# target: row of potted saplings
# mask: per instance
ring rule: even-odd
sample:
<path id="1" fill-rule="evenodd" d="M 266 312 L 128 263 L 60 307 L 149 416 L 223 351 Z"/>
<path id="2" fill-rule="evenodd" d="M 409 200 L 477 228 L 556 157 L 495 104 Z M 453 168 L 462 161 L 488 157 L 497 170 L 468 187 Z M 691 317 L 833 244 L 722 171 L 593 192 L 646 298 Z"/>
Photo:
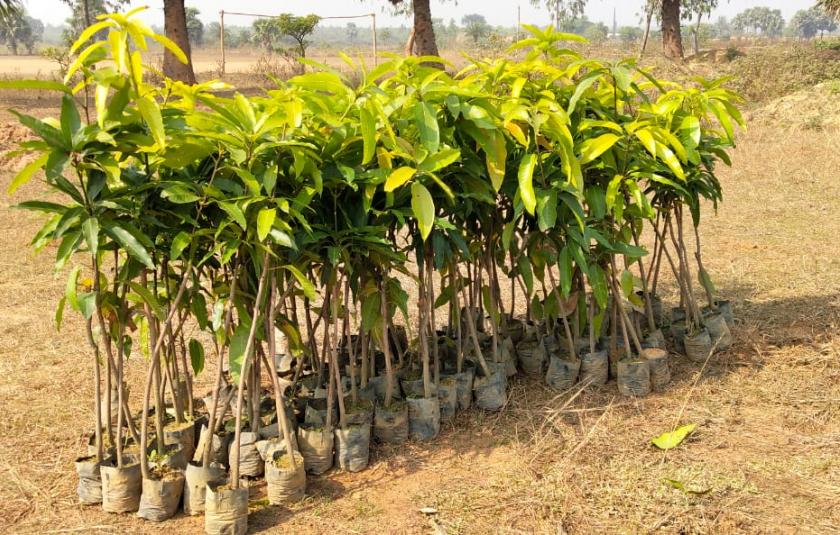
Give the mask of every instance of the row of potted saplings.
<path id="1" fill-rule="evenodd" d="M 85 504 L 102 503 L 104 510 L 117 513 L 137 511 L 140 517 L 159 522 L 174 515 L 182 501 L 186 514 L 205 513 L 206 532 L 242 531 L 247 524 L 247 488 L 230 488 L 226 467 L 237 461 L 239 475 L 250 479 L 265 475 L 269 503 L 278 504 L 303 498 L 307 473 L 321 474 L 334 466 L 356 472 L 367 467 L 371 439 L 384 443 L 431 439 L 438 435 L 441 423 L 475 403 L 482 410 L 498 410 L 505 404 L 507 378 L 520 371 L 529 376 L 543 376 L 548 385 L 564 391 L 578 382 L 599 385 L 614 377 L 622 394 L 638 396 L 665 388 L 670 379 L 665 339 L 658 324 L 669 324 L 674 343 L 692 360 L 701 361 L 708 355 L 696 353 L 686 339 L 685 309 L 673 308 L 670 320 L 663 318 L 661 301 L 652 295 L 642 308 L 611 296 L 599 334 L 594 331 L 594 299 L 587 299 L 588 322 L 575 310 L 556 321 L 537 322 L 505 316 L 496 339 L 485 332 L 484 321 L 466 322 L 470 314 L 464 309 L 460 326 L 434 332 L 431 352 L 434 356 L 433 381 L 425 380 L 416 340 L 410 344 L 404 328 L 395 325 L 382 352 L 374 349 L 373 339 L 360 336 L 344 337 L 332 361 L 328 355 L 305 363 L 280 354 L 269 362 L 263 350 L 243 377 L 246 394 L 238 398 L 236 387 L 224 381 L 216 394 L 203 399 L 208 414 L 192 420 L 193 403 L 184 399 L 188 391 L 184 387 L 170 388 L 172 403 L 162 412 L 164 433 L 155 435 L 149 457 L 155 477 L 142 479 L 137 448 L 123 448 L 121 463 L 94 463 L 88 458 L 77 461 L 79 498 Z M 723 301 L 703 308 L 704 323 L 718 350 L 730 345 L 731 307 Z M 287 401 L 282 392 L 279 405 L 260 386 L 261 368 L 277 378 L 276 393 L 292 390 L 295 394 Z M 230 414 L 243 415 L 238 450 L 232 440 L 238 423 Z M 126 444 L 137 434 L 129 420 Z M 115 410 L 116 425 L 123 425 L 123 414 Z M 212 436 L 207 433 L 208 422 L 214 422 Z M 366 368 L 376 373 L 355 373 Z M 236 410 L 240 401 L 244 411 Z"/>

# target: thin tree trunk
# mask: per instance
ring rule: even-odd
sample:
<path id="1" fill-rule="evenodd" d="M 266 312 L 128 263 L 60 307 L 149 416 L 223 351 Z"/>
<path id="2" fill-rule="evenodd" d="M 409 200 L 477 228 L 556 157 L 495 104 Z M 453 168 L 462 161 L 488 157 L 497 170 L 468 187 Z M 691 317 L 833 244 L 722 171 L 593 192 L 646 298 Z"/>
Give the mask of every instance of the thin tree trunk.
<path id="1" fill-rule="evenodd" d="M 646 12 L 645 28 L 641 45 L 638 58 L 641 60 L 645 53 L 650 34 L 651 23 L 653 16 L 653 4 L 650 4 Z"/>

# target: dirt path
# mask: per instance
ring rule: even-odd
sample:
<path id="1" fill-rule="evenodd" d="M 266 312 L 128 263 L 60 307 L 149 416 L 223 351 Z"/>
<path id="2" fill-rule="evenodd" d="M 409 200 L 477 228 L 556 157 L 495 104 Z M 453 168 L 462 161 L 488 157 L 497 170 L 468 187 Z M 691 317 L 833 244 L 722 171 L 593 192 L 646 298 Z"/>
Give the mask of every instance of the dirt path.
<path id="1" fill-rule="evenodd" d="M 676 360 L 672 389 L 635 402 L 618 396 L 614 382 L 570 401 L 529 380 L 514 380 L 508 408 L 502 414 L 464 413 L 431 444 L 374 450 L 370 469 L 358 474 L 333 473 L 309 480 L 308 499 L 290 509 L 255 505 L 250 521 L 253 533 L 427 533 L 437 526 L 448 533 L 791 533 L 836 533 L 840 522 L 840 267 L 835 244 L 840 231 L 840 132 L 805 132 L 788 135 L 767 127 L 747 133 L 734 157 L 734 170 L 721 170 L 726 198 L 717 218 L 709 217 L 703 225 L 707 266 L 723 296 L 733 298 L 739 320 L 734 350 L 715 358 L 698 379 L 698 366 Z M 161 526 L 76 505 L 72 460 L 81 452 L 80 435 L 93 418 L 88 406 L 90 358 L 78 319 L 68 316 L 60 333 L 52 325 L 53 308 L 63 291 L 65 275 L 52 273 L 53 249 L 34 255 L 26 244 L 38 227 L 38 217 L 9 206 L 36 193 L 30 184 L 12 199 L 0 195 L 0 347 L 0 532 L 199 533 L 202 520 L 179 516 Z M 673 426 L 684 403 L 682 421 L 699 423 L 699 430 L 682 446 L 666 455 L 649 447 L 648 440 Z M 141 361 L 131 360 L 128 373 L 140 375 Z M 418 510 L 432 506 L 438 513 L 428 518 Z M 0 185 L 4 191 L 11 175 L 5 170 Z"/>

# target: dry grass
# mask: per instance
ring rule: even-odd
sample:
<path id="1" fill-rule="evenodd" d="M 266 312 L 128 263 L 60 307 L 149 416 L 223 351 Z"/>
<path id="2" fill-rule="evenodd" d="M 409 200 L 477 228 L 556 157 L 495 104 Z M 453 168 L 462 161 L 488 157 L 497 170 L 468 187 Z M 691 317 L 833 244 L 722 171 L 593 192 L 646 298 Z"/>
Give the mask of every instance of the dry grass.
<path id="1" fill-rule="evenodd" d="M 534 380 L 513 380 L 508 408 L 497 415 L 473 411 L 461 415 L 431 444 L 375 449 L 370 469 L 358 474 L 333 473 L 310 480 L 307 500 L 291 508 L 266 507 L 255 501 L 250 523 L 255 530 L 282 533 L 421 533 L 435 529 L 450 533 L 836 533 L 840 518 L 840 284 L 835 240 L 840 231 L 840 152 L 840 132 L 807 130 L 788 138 L 766 123 L 743 135 L 731 170 L 721 170 L 726 199 L 717 217 L 707 217 L 702 228 L 707 265 L 723 295 L 733 299 L 739 320 L 733 350 L 714 357 L 700 376 L 697 366 L 675 358 L 674 381 L 669 392 L 634 401 L 618 396 L 614 383 L 589 391 L 557 395 Z M 50 249 L 35 257 L 26 244 L 38 225 L 38 217 L 9 208 L 11 204 L 37 193 L 32 184 L 12 198 L 0 197 L 0 331 L 0 413 L 3 417 L 0 438 L 0 531 L 15 533 L 52 533 L 199 532 L 202 520 L 179 516 L 161 526 L 76 505 L 72 460 L 82 452 L 80 436 L 92 420 L 92 407 L 88 407 L 90 358 L 78 318 L 68 317 L 61 333 L 52 328 L 52 309 L 63 290 L 63 277 L 53 274 Z M 680 423 L 698 422 L 699 430 L 677 449 L 666 454 L 650 447 L 649 439 L 672 428 L 683 404 L 687 405 Z M 138 379 L 143 363 L 136 359 L 129 363 L 129 374 Z M 425 517 L 420 507 L 434 507 L 438 513 Z M 7 168 L 0 183 L 3 190 L 11 177 Z M 680 482 L 686 490 L 676 489 L 668 480 Z"/>

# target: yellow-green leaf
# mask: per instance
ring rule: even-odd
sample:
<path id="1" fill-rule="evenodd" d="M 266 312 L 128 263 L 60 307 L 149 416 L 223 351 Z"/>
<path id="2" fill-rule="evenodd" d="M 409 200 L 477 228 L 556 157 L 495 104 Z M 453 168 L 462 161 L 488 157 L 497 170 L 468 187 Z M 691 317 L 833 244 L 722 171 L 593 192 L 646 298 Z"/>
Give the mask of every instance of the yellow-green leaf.
<path id="1" fill-rule="evenodd" d="M 34 173 L 44 167 L 50 155 L 45 153 L 37 159 L 26 165 L 13 179 L 7 189 L 7 193 L 10 195 L 14 193 L 17 189 L 29 181 L 32 177 Z"/>
<path id="2" fill-rule="evenodd" d="M 156 101 L 148 96 L 144 96 L 139 98 L 137 102 L 138 108 L 145 122 L 146 122 L 155 141 L 161 149 L 165 148 L 166 143 L 161 111 Z"/>
<path id="3" fill-rule="evenodd" d="M 411 205 L 420 230 L 422 239 L 425 241 L 432 229 L 434 221 L 434 203 L 430 193 L 420 182 L 414 182 L 411 187 L 412 195 Z"/>
<path id="4" fill-rule="evenodd" d="M 416 169 L 404 166 L 393 171 L 389 176 L 385 184 L 385 192 L 393 192 L 395 189 L 409 181 L 416 173 Z"/>
<path id="5" fill-rule="evenodd" d="M 536 154 L 527 154 L 521 160 L 518 173 L 519 194 L 528 213 L 533 215 L 536 205 L 536 198 L 533 186 L 533 174 L 537 159 Z"/>
<path id="6" fill-rule="evenodd" d="M 652 444 L 660 449 L 665 450 L 673 449 L 682 443 L 684 439 L 696 429 L 697 424 L 688 424 L 683 426 L 682 426 L 671 432 L 667 432 L 651 440 Z"/>
<path id="7" fill-rule="evenodd" d="M 372 114 L 365 108 L 361 108 L 360 113 L 360 123 L 363 140 L 363 153 L 362 164 L 364 165 L 371 161 L 371 160 L 375 154 L 376 144 L 376 135 L 375 120 Z"/>
<path id="8" fill-rule="evenodd" d="M 613 146 L 620 138 L 617 134 L 607 133 L 596 138 L 590 139 L 581 144 L 581 164 L 586 164 L 596 159 Z"/>
<path id="9" fill-rule="evenodd" d="M 259 240 L 262 241 L 268 236 L 274 223 L 276 216 L 276 208 L 264 208 L 258 213 L 257 222 L 257 232 Z"/>

